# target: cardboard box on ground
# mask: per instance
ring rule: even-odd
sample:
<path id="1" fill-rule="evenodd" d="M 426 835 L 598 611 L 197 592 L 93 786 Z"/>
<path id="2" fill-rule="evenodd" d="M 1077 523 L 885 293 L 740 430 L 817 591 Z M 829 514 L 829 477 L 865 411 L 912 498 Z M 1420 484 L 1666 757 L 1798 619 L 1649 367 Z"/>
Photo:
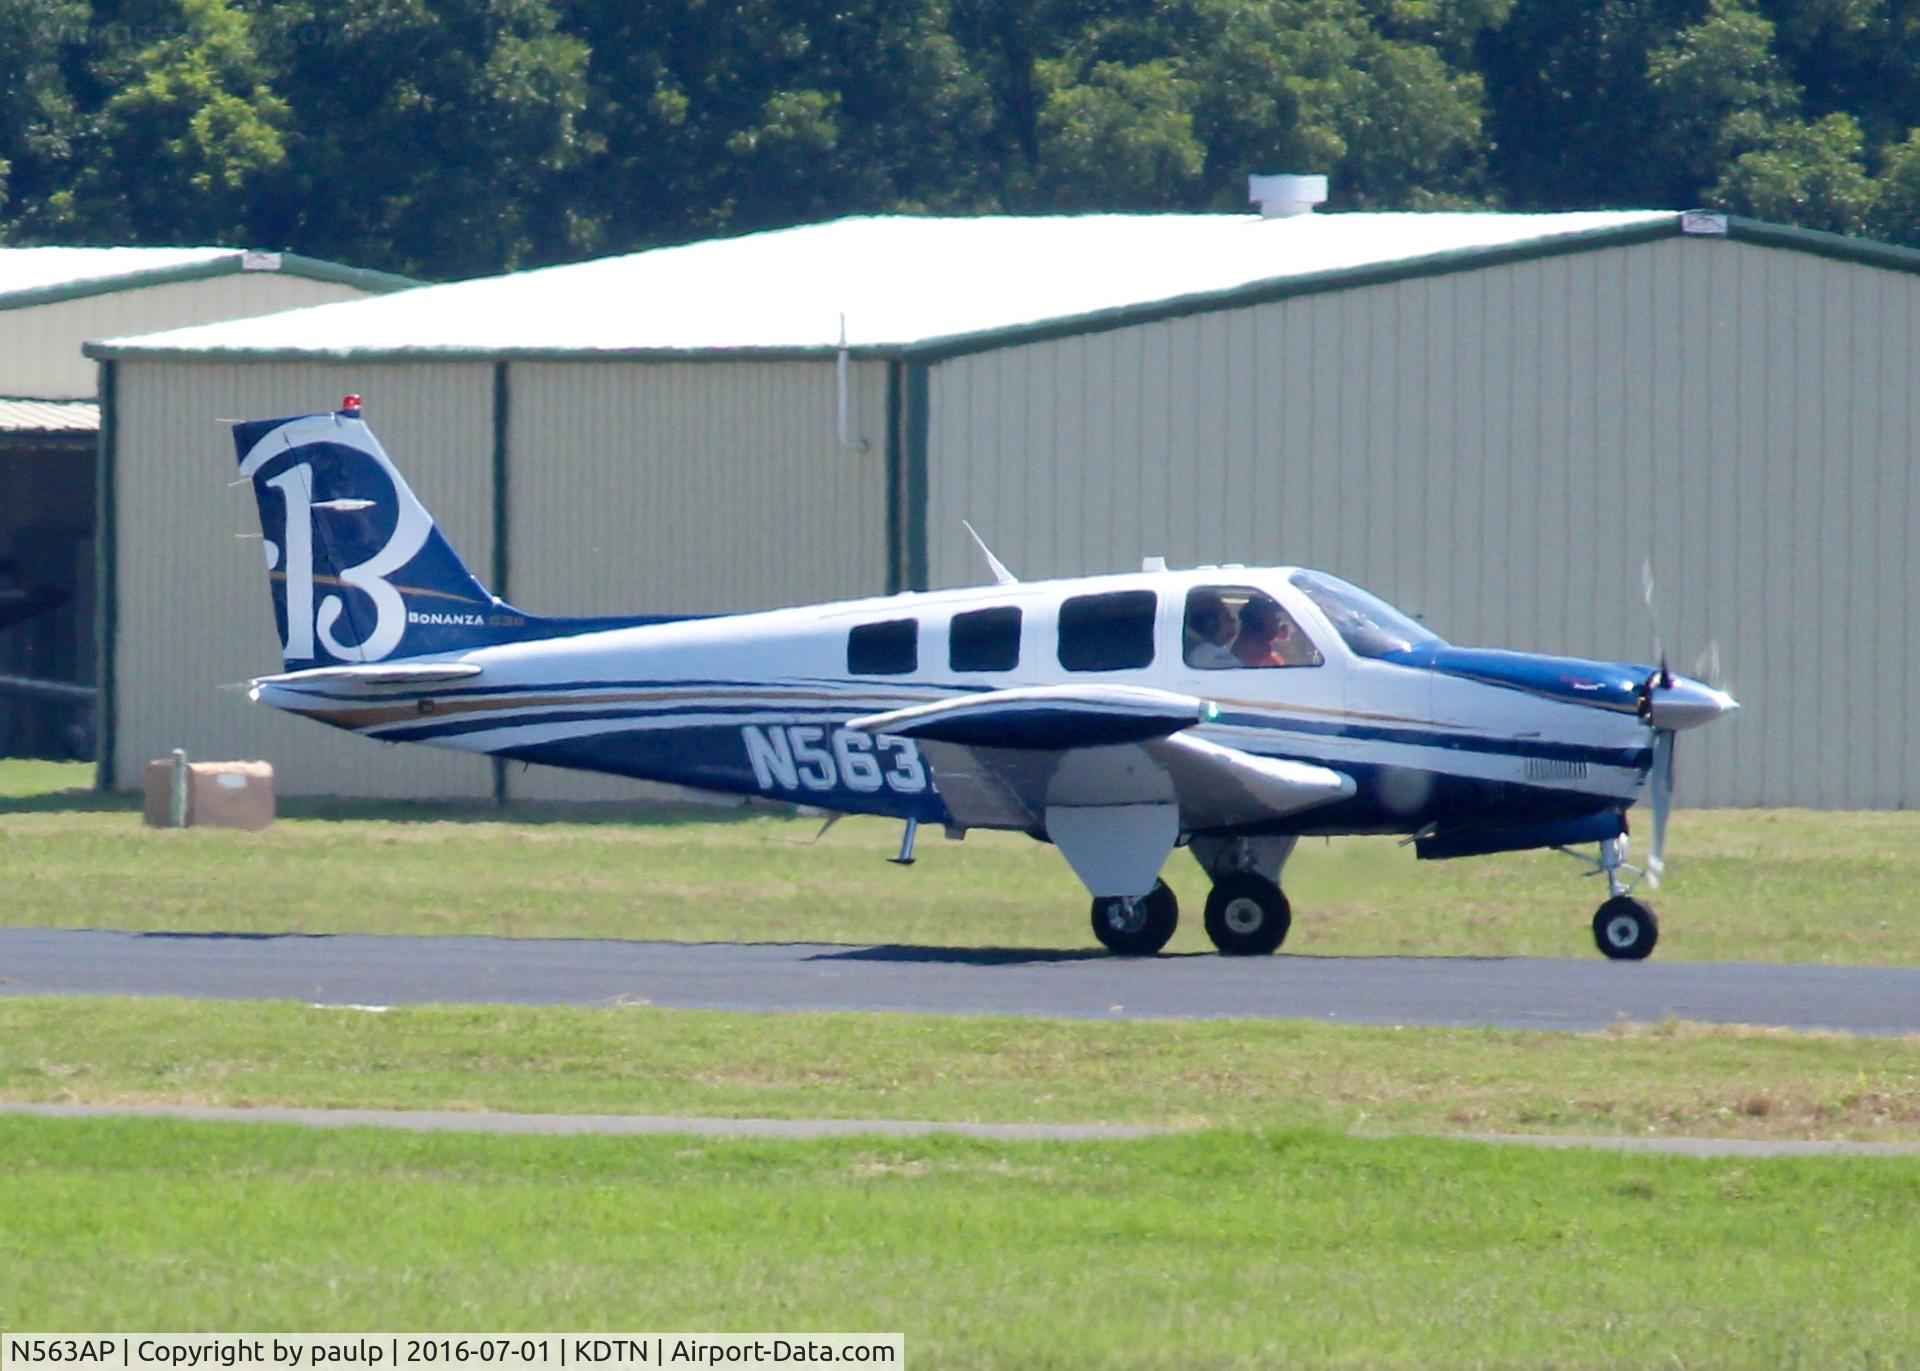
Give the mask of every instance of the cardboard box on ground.
<path id="1" fill-rule="evenodd" d="M 262 761 L 232 761 L 186 763 L 186 826 L 204 826 L 259 830 L 272 824 L 276 810 L 272 764 Z M 150 760 L 145 776 L 144 811 L 146 823 L 156 827 L 173 826 L 173 761 L 169 759 Z"/>

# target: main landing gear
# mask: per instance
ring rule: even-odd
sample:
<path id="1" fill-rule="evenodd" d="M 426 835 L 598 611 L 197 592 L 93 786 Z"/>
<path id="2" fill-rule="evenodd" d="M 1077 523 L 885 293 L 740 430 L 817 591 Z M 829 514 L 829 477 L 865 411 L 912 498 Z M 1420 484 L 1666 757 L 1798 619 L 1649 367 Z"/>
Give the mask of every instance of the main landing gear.
<path id="1" fill-rule="evenodd" d="M 1295 844 L 1294 838 L 1194 838 L 1190 847 L 1195 857 L 1214 882 L 1203 915 L 1208 936 L 1223 956 L 1255 956 L 1271 954 L 1282 944 L 1290 928 L 1291 908 L 1277 880 Z M 1103 945 L 1118 955 L 1147 956 L 1161 952 L 1178 925 L 1178 904 L 1174 893 L 1162 879 L 1144 897 L 1099 897 L 1092 902 L 1091 920 L 1094 933 Z"/>
<path id="2" fill-rule="evenodd" d="M 1147 895 L 1138 897 L 1100 897 L 1093 901 L 1091 915 L 1093 931 L 1101 943 L 1118 956 L 1150 956 L 1159 952 L 1171 938 L 1178 923 L 1178 907 L 1176 895 L 1163 880 L 1159 880 Z"/>
<path id="3" fill-rule="evenodd" d="M 1599 951 L 1611 960 L 1642 960 L 1649 956 L 1656 946 L 1659 935 L 1658 921 L 1652 907 L 1632 894 L 1644 873 L 1627 865 L 1628 838 L 1624 835 L 1600 844 L 1599 859 L 1594 860 L 1562 848 L 1563 853 L 1592 866 L 1592 874 L 1605 875 L 1611 896 L 1597 909 L 1592 922 L 1593 935 Z M 1636 879 L 1630 883 L 1621 878 L 1622 870 L 1636 871 Z"/>
<path id="4" fill-rule="evenodd" d="M 1291 925 L 1290 905 L 1279 884 L 1280 874 L 1297 841 L 1289 837 L 1214 838 L 1195 837 L 1190 845 L 1193 856 L 1214 883 L 1205 907 L 1205 928 L 1219 953 L 1232 956 L 1270 955 L 1283 944 Z"/>
<path id="5" fill-rule="evenodd" d="M 1214 886 L 1205 905 L 1205 928 L 1221 955 L 1248 956 L 1271 954 L 1282 944 L 1290 927 L 1290 904 L 1278 885 L 1254 871 L 1226 873 Z"/>

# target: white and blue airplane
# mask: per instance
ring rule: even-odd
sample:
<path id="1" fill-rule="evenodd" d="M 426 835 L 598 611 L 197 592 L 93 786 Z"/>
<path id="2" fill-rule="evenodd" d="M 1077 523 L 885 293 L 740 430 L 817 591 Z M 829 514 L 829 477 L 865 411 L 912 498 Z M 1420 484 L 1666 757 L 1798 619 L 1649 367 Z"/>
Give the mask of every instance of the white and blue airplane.
<path id="1" fill-rule="evenodd" d="M 980 544 L 995 580 L 982 586 L 727 615 L 549 619 L 518 610 L 487 591 L 460 560 L 347 397 L 339 411 L 237 425 L 239 469 L 256 494 L 286 670 L 253 681 L 254 700 L 362 735 L 905 820 L 900 862 L 911 862 L 918 825 L 1015 830 L 1055 844 L 1091 893 L 1094 935 L 1116 954 L 1153 955 L 1176 930 L 1177 900 L 1158 873 L 1176 847 L 1186 846 L 1212 881 L 1204 926 L 1222 954 L 1269 954 L 1283 943 L 1292 920 L 1281 871 L 1302 835 L 1406 834 L 1422 859 L 1593 845 L 1610 893 L 1592 920 L 1598 948 L 1611 959 L 1644 959 L 1659 936 L 1654 912 L 1632 890 L 1661 874 L 1677 734 L 1738 709 L 1728 693 L 1665 668 L 1456 647 L 1373 595 L 1319 570 L 1230 566 L 1169 570 L 1155 558 L 1137 573 L 1021 583 Z M 1627 810 L 1650 791 L 1652 853 L 1642 868 L 1628 865 Z"/>

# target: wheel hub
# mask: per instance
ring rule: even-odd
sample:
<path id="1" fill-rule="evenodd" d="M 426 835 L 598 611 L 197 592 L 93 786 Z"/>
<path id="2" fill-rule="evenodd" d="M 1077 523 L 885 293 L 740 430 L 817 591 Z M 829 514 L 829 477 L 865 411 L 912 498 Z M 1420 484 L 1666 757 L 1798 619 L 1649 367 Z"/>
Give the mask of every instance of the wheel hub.
<path id="1" fill-rule="evenodd" d="M 1605 935 L 1612 946 L 1619 948 L 1626 948 L 1632 946 L 1638 937 L 1639 926 L 1636 920 L 1625 914 L 1610 918 L 1605 925 Z"/>
<path id="2" fill-rule="evenodd" d="M 1265 914 L 1259 903 L 1251 898 L 1239 897 L 1228 902 L 1222 913 L 1222 919 L 1228 929 L 1238 935 L 1249 935 L 1259 931 L 1265 920 Z"/>
<path id="3" fill-rule="evenodd" d="M 1104 909 L 1105 920 L 1114 931 L 1125 934 L 1131 934 L 1140 931 L 1147 919 L 1146 903 L 1143 899 L 1117 898 L 1108 902 Z"/>

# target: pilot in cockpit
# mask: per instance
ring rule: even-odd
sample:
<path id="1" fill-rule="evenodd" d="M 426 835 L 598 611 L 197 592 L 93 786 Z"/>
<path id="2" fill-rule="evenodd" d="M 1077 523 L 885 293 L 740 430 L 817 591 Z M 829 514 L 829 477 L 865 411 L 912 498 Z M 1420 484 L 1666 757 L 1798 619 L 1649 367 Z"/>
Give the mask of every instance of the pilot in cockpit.
<path id="1" fill-rule="evenodd" d="M 1240 632 L 1230 650 L 1238 665 L 1250 667 L 1280 667 L 1318 664 L 1318 652 L 1297 633 L 1291 618 L 1275 600 L 1263 594 L 1255 594 L 1241 607 L 1239 615 Z"/>

